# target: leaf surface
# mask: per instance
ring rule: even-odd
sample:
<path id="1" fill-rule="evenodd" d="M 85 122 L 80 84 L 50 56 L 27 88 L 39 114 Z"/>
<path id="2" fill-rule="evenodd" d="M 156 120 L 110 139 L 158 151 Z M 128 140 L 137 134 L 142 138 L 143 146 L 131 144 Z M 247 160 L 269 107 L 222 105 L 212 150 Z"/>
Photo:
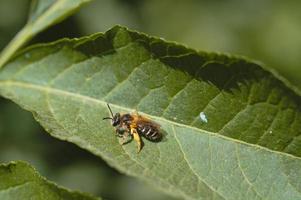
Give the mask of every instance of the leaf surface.
<path id="1" fill-rule="evenodd" d="M 0 68 L 13 56 L 18 49 L 31 39 L 37 34 L 50 26 L 57 23 L 61 21 L 72 14 L 75 10 L 80 8 L 84 4 L 92 0 L 33 0 L 32 2 L 30 14 L 27 24 L 23 28 L 7 46 L 0 54 Z"/>
<path id="2" fill-rule="evenodd" d="M 280 199 L 301 199 L 301 117 L 300 96 L 274 75 L 258 65 L 243 58 L 213 53 L 198 52 L 175 43 L 171 43 L 117 26 L 104 34 L 100 33 L 87 37 L 34 46 L 26 49 L 0 72 L 0 93 L 33 113 L 35 117 L 52 136 L 72 142 L 103 158 L 112 166 L 127 174 L 142 178 L 154 184 L 168 193 L 188 199 Z M 136 154 L 136 143 L 121 146 L 109 121 L 103 121 L 102 118 L 110 115 L 106 104 L 110 102 L 113 112 L 130 112 L 136 109 L 142 114 L 149 117 L 161 125 L 161 130 L 165 136 L 163 141 L 155 143 L 144 140 L 145 145 L 140 154 Z"/>
<path id="3" fill-rule="evenodd" d="M 62 188 L 48 181 L 37 173 L 35 169 L 28 164 L 27 163 L 18 161 L 19 162 L 12 162 L 8 164 L 4 164 L 0 165 L 0 199 L 7 200 L 23 200 L 32 199 L 55 200 L 60 199 L 69 200 L 94 200 L 99 199 L 83 193 L 69 191 L 69 190 Z"/>

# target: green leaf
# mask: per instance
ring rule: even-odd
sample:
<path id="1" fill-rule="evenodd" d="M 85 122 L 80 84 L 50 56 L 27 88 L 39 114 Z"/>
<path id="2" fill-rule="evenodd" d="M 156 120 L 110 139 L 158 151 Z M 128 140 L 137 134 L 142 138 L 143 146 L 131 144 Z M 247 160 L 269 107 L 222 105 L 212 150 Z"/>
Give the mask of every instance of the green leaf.
<path id="1" fill-rule="evenodd" d="M 0 72 L 0 93 L 33 113 L 35 117 L 52 136 L 72 142 L 103 158 L 112 166 L 127 174 L 142 178 L 154 184 L 168 193 L 190 199 L 301 199 L 301 98 L 298 94 L 273 74 L 254 63 L 243 58 L 213 53 L 198 52 L 180 45 L 155 38 L 120 27 L 115 27 L 104 34 L 100 33 L 87 37 L 34 46 L 26 49 Z M 111 115 L 105 103 L 110 103 L 114 112 L 129 112 L 135 109 L 159 123 L 165 136 L 163 141 L 156 143 L 150 142 L 144 139 L 145 145 L 141 152 L 137 155 L 135 142 L 121 146 L 110 122 L 101 118 Z M 208 121 L 199 118 L 202 111 Z"/>
<path id="2" fill-rule="evenodd" d="M 66 199 L 75 200 L 94 200 L 99 199 L 83 193 L 75 192 L 70 191 L 64 188 L 60 187 L 40 176 L 35 169 L 28 164 L 24 162 L 19 161 L 17 162 L 12 162 L 8 164 L 4 164 L 0 165 L 0 199 L 9 200 L 21 200 L 34 199 L 41 200 L 39 199 L 47 200 L 54 200 L 61 199 L 68 200 Z"/>
<path id="3" fill-rule="evenodd" d="M 18 49 L 30 40 L 37 34 L 50 26 L 59 22 L 69 16 L 83 5 L 92 0 L 33 0 L 32 2 L 30 15 L 27 24 L 23 28 L 0 54 L 0 68 L 13 56 Z"/>

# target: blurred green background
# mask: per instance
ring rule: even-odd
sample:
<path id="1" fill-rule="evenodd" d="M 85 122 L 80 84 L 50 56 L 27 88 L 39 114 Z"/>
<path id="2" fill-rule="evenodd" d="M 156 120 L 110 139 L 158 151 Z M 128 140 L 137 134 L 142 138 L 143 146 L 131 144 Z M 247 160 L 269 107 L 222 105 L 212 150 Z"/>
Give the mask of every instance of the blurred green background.
<path id="1" fill-rule="evenodd" d="M 120 24 L 146 33 L 182 43 L 199 50 L 224 52 L 243 55 L 263 63 L 268 67 L 273 68 L 297 87 L 301 88 L 301 1 L 259 0 L 184 0 L 180 1 L 172 0 L 95 0 L 85 6 L 76 14 L 59 24 L 36 36 L 31 43 L 50 41 L 63 37 L 78 37 L 97 32 L 103 32 L 116 24 Z M 57 140 L 49 136 L 34 120 L 31 114 L 23 110 L 11 102 L 0 98 L 0 162 L 6 162 L 19 159 L 28 161 L 36 167 L 43 176 L 64 186 L 102 196 L 107 199 L 145 199 L 173 199 L 150 186 L 136 179 L 124 176 L 108 166 L 100 159 L 72 144 Z M 0 0 L 0 50 L 4 47 L 21 28 L 25 24 L 30 4 L 29 0 Z"/>

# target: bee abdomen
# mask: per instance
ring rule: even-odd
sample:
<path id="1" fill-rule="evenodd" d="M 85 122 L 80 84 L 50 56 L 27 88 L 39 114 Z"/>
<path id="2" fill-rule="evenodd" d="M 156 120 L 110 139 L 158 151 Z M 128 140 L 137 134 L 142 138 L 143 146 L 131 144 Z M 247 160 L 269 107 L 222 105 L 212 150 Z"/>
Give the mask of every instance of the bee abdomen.
<path id="1" fill-rule="evenodd" d="M 147 139 L 151 141 L 157 141 L 161 139 L 161 135 L 158 129 L 152 126 L 139 126 L 137 127 L 138 133 L 139 133 L 145 137 Z"/>

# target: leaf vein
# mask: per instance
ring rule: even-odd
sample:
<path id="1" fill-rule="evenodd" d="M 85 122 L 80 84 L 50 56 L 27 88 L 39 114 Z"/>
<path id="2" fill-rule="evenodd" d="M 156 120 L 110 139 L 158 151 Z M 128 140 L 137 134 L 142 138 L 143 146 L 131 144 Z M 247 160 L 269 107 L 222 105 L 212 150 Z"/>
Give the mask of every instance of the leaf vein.
<path id="1" fill-rule="evenodd" d="M 193 78 L 187 82 L 184 87 L 179 90 L 173 97 L 171 97 L 169 101 L 170 101 L 170 102 L 166 108 L 164 108 L 164 110 L 162 112 L 161 117 L 163 117 L 169 108 L 173 103 L 173 102 L 180 93 L 185 90 L 186 87 L 190 84 L 192 84 L 190 83 L 194 80 Z"/>
<path id="2" fill-rule="evenodd" d="M 192 167 L 188 161 L 180 143 L 180 142 L 177 137 L 176 135 L 176 131 L 175 130 L 174 125 L 172 125 L 172 131 L 174 135 L 176 141 L 183 155 L 183 158 L 187 164 L 191 171 L 198 179 L 198 181 L 202 181 L 207 187 L 211 189 L 211 191 L 216 193 L 222 198 L 226 200 L 226 198 L 222 196 L 219 192 L 207 183 L 206 183 L 204 179 L 201 178 L 203 177 L 201 177 L 194 171 Z"/>
<path id="3" fill-rule="evenodd" d="M 150 57 L 147 58 L 147 59 L 143 61 L 139 64 L 136 66 L 132 68 L 134 69 L 130 72 L 129 73 L 123 80 L 115 85 L 102 99 L 107 99 L 114 91 L 119 89 L 119 87 L 120 87 L 129 79 L 131 75 L 135 73 L 139 68 L 139 66 L 140 66 L 147 62 L 152 58 Z"/>
<path id="4" fill-rule="evenodd" d="M 239 153 L 238 148 L 237 144 L 236 146 L 235 144 L 235 152 L 237 160 L 238 168 L 240 169 L 241 173 L 243 176 L 248 185 L 250 186 L 255 193 L 256 195 L 260 197 L 260 199 L 263 199 L 263 197 L 256 191 L 254 186 L 250 181 L 246 174 L 245 174 L 244 170 L 241 166 Z"/>

